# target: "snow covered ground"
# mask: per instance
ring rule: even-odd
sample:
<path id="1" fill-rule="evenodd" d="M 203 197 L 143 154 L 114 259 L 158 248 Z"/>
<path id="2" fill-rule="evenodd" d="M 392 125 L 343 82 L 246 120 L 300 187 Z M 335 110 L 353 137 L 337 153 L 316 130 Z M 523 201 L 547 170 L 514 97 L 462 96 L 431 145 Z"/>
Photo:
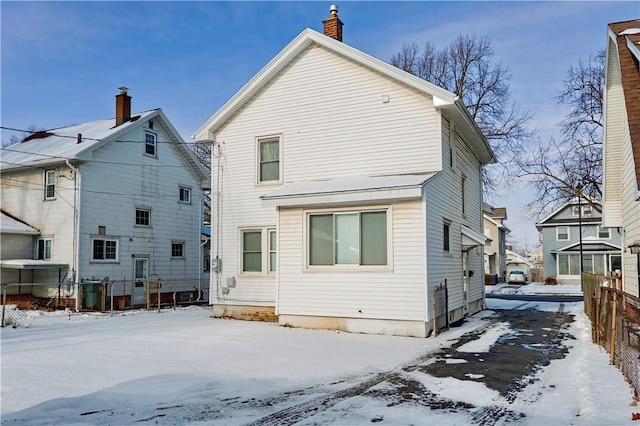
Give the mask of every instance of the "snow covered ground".
<path id="1" fill-rule="evenodd" d="M 210 318 L 211 308 L 192 307 L 155 313 L 135 314 L 49 327 L 3 328 L 1 334 L 1 405 L 2 424 L 20 425 L 175 424 L 220 425 L 247 425 L 286 407 L 320 404 L 333 394 L 332 403 L 312 416 L 299 419 L 299 424 L 365 425 L 378 422 L 391 425 L 464 425 L 474 423 L 472 414 L 485 406 L 501 406 L 525 415 L 512 423 L 530 425 L 633 425 L 632 416 L 640 407 L 632 406 L 633 392 L 602 348 L 591 343 L 591 327 L 580 302 L 565 303 L 564 310 L 576 316 L 567 331 L 576 338 L 563 342 L 570 350 L 565 358 L 555 360 L 539 371 L 515 401 L 505 401 L 493 390 L 472 379 L 438 378 L 417 371 L 410 374 L 440 400 L 452 401 L 458 409 L 434 409 L 409 402 L 391 404 L 382 399 L 347 396 L 346 389 L 357 389 L 363 382 L 378 380 L 370 389 L 384 392 L 386 372 L 401 372 L 402 365 L 454 344 L 465 333 L 484 327 L 497 310 L 532 308 L 545 311 L 557 311 L 559 303 L 487 299 L 488 309 L 436 337 L 424 339 L 285 328 L 276 324 Z M 510 331 L 499 325 L 487 328 L 482 337 L 458 349 L 472 352 L 480 356 Z M 486 291 L 508 291 L 504 286 L 489 286 Z M 283 424 L 274 419 L 259 424 Z M 543 288 L 562 292 L 559 286 Z"/>

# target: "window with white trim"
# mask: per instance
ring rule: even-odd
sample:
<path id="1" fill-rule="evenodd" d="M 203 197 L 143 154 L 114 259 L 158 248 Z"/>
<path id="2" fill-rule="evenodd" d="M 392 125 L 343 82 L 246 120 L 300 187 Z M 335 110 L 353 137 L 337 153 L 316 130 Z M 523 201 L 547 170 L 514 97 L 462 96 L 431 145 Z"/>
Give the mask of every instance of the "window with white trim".
<path id="1" fill-rule="evenodd" d="M 467 178 L 463 174 L 461 181 L 461 189 L 462 215 L 466 217 L 467 209 L 466 203 L 467 193 L 466 182 Z"/>
<path id="2" fill-rule="evenodd" d="M 51 169 L 49 170 L 45 170 L 44 175 L 44 199 L 46 200 L 55 199 L 56 195 L 56 178 L 57 174 L 55 169 Z"/>
<path id="3" fill-rule="evenodd" d="M 277 269 L 277 252 L 276 248 L 277 246 L 276 231 L 273 229 L 268 230 L 269 248 L 269 258 L 268 273 L 275 273 Z"/>
<path id="4" fill-rule="evenodd" d="M 100 239 L 96 238 L 92 240 L 92 260 L 97 261 L 118 261 L 118 240 L 114 239 Z"/>
<path id="5" fill-rule="evenodd" d="M 39 238 L 37 242 L 37 260 L 52 260 L 52 238 Z"/>
<path id="6" fill-rule="evenodd" d="M 281 152 L 280 145 L 281 141 L 280 136 L 257 138 L 257 179 L 258 183 L 262 183 L 277 182 L 281 181 L 281 171 L 280 167 L 281 163 Z"/>
<path id="7" fill-rule="evenodd" d="M 270 274 L 276 272 L 276 259 L 277 255 L 276 250 L 276 230 L 272 228 L 252 228 L 241 230 L 241 269 L 242 273 L 264 274 Z"/>
<path id="8" fill-rule="evenodd" d="M 135 213 L 135 224 L 138 226 L 143 226 L 150 227 L 151 225 L 150 219 L 151 211 L 152 210 L 146 209 L 136 208 Z"/>
<path id="9" fill-rule="evenodd" d="M 157 144 L 157 135 L 153 133 L 146 131 L 145 134 L 145 154 L 147 155 L 154 156 L 154 158 L 157 154 L 156 152 Z"/>
<path id="10" fill-rule="evenodd" d="M 451 222 L 447 220 L 446 219 L 443 223 L 443 251 L 447 253 L 451 252 L 450 251 L 450 228 Z"/>
<path id="11" fill-rule="evenodd" d="M 171 245 L 171 258 L 184 258 L 184 242 L 172 242 Z"/>
<path id="12" fill-rule="evenodd" d="M 353 211 L 334 213 L 326 213 L 308 214 L 308 266 L 330 265 L 379 266 L 388 265 L 388 249 L 387 236 L 388 232 L 387 219 L 387 210 L 374 210 L 370 211 Z"/>
<path id="13" fill-rule="evenodd" d="M 556 229 L 556 240 L 559 241 L 568 241 L 570 238 L 569 226 L 557 226 Z"/>
<path id="14" fill-rule="evenodd" d="M 557 254 L 558 271 L 558 275 L 580 275 L 580 271 L 579 254 Z"/>
<path id="15" fill-rule="evenodd" d="M 611 237 L 610 228 L 607 228 L 599 226 L 597 227 L 598 237 L 598 238 L 603 239 L 610 239 Z"/>
<path id="16" fill-rule="evenodd" d="M 179 189 L 179 200 L 181 203 L 190 204 L 191 202 L 191 188 L 180 186 Z"/>

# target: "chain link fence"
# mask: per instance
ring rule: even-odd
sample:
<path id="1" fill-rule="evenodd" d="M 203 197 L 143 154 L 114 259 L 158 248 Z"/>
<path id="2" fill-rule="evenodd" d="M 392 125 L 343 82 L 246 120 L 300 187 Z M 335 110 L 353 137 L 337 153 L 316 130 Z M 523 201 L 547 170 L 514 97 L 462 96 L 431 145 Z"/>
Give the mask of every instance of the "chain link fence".
<path id="1" fill-rule="evenodd" d="M 138 280 L 97 280 L 85 281 L 79 284 L 67 283 L 15 283 L 2 285 L 2 313 L 1 326 L 26 327 L 66 324 L 109 317 L 134 312 L 149 312 L 195 304 L 208 304 L 209 296 L 209 279 L 160 279 Z"/>
<path id="2" fill-rule="evenodd" d="M 621 290 L 621 275 L 607 276 L 583 273 L 583 282 L 585 311 L 591 320 L 592 326 L 592 340 L 603 347 L 609 354 L 611 363 L 618 368 L 633 387 L 637 399 L 640 393 L 640 299 Z"/>

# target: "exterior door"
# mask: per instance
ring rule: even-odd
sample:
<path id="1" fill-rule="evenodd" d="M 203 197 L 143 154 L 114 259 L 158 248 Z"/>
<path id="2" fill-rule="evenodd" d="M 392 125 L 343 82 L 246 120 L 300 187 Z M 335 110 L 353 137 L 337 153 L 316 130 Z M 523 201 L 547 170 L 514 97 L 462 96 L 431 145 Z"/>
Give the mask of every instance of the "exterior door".
<path id="1" fill-rule="evenodd" d="M 132 292 L 132 305 L 140 305 L 145 303 L 145 294 L 146 282 L 148 278 L 148 272 L 149 258 L 134 258 L 134 270 L 133 274 L 134 280 Z"/>

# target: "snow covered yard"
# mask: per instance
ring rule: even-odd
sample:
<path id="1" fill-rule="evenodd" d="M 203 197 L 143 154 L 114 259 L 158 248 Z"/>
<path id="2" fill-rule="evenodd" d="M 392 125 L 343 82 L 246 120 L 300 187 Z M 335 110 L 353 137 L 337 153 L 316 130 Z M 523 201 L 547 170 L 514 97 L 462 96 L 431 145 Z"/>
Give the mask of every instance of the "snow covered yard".
<path id="1" fill-rule="evenodd" d="M 158 314 L 128 315 L 97 321 L 39 328 L 3 328 L 1 337 L 2 365 L 2 423 L 15 425 L 48 424 L 80 425 L 137 423 L 222 425 L 261 424 L 312 424 L 361 425 L 377 422 L 394 425 L 411 424 L 460 425 L 464 424 L 502 424 L 499 416 L 494 423 L 483 422 L 473 416 L 486 407 L 518 413 L 515 423 L 531 425 L 566 424 L 602 425 L 633 424 L 630 416 L 640 408 L 631 406 L 633 392 L 617 369 L 609 365 L 607 353 L 590 341 L 590 323 L 581 311 L 582 303 L 567 303 L 563 309 L 576 317 L 566 331 L 576 338 L 562 342 L 569 348 L 565 358 L 552 360 L 546 367 L 536 372 L 529 385 L 510 402 L 477 380 L 482 374 L 469 374 L 469 380 L 433 376 L 418 371 L 408 372 L 402 368 L 418 360 L 428 363 L 437 361 L 439 351 L 458 343 L 464 335 L 481 331 L 480 337 L 458 348 L 458 352 L 469 351 L 481 360 L 490 347 L 514 332 L 505 323 L 495 322 L 496 310 L 533 308 L 554 312 L 560 304 L 488 300 L 489 308 L 435 338 L 423 339 L 284 328 L 275 324 L 210 318 L 211 308 L 193 307 Z M 405 389 L 401 400 L 392 395 L 397 377 L 409 378 L 423 389 Z M 454 358 L 446 362 L 463 362 Z"/>

